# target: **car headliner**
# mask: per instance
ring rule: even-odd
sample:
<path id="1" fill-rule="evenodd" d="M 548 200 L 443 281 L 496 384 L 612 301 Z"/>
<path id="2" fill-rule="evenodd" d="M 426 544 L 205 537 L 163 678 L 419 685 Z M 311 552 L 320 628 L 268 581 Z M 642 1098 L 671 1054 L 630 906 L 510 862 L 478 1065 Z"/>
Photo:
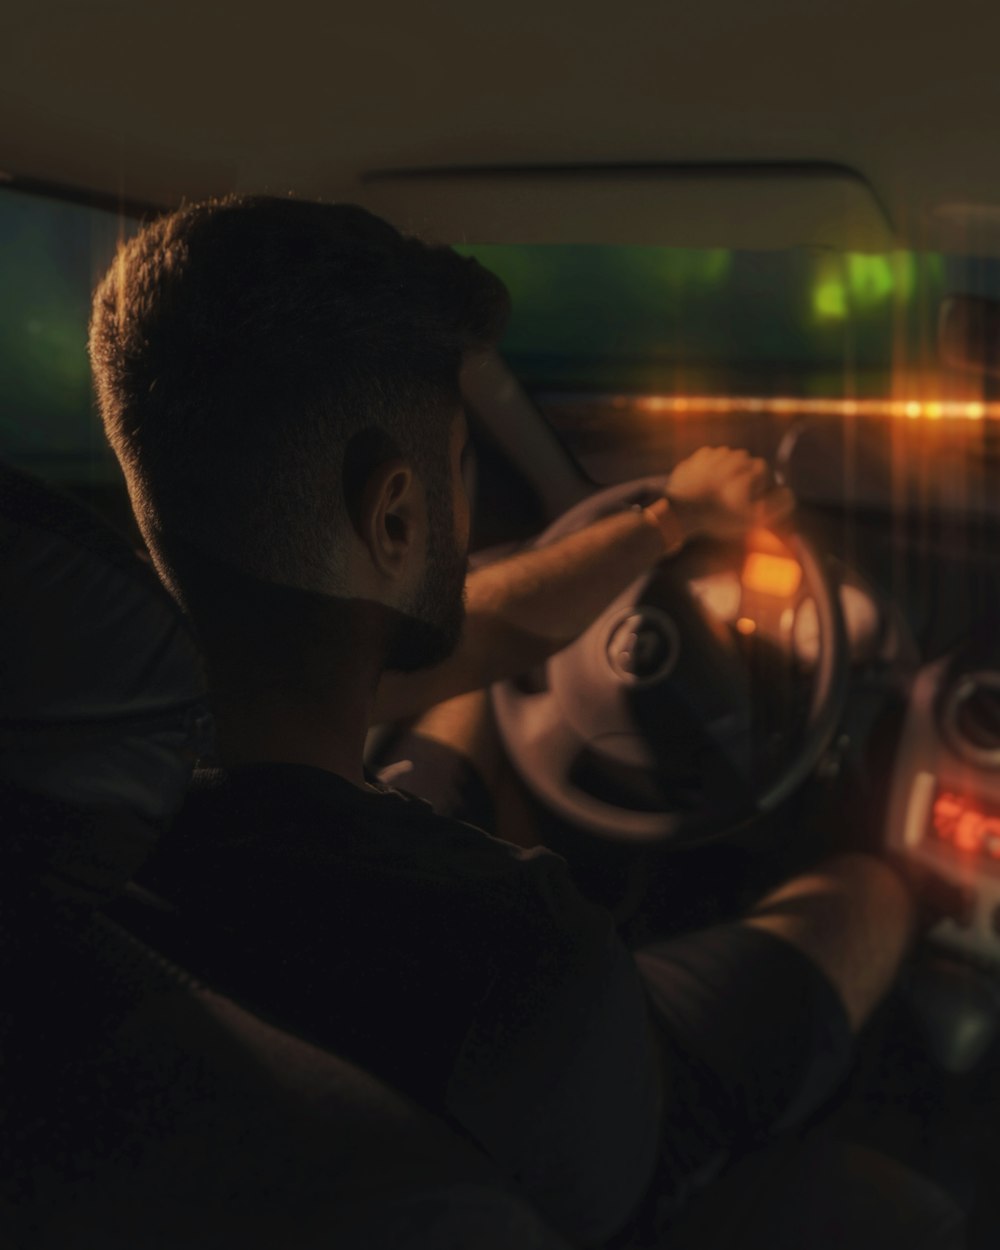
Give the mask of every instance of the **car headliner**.
<path id="1" fill-rule="evenodd" d="M 349 7 L 315 0 L 196 2 L 192 0 L 36 0 L 6 7 L 0 42 L 0 168 L 10 176 L 93 190 L 125 200 L 163 204 L 239 188 L 361 200 L 425 229 L 486 241 L 635 241 L 754 246 L 813 241 L 880 250 L 897 243 L 1000 252 L 1000 166 L 995 119 L 1000 116 L 1000 7 L 977 0 L 928 5 L 910 0 L 705 0 L 550 3 L 510 0 L 498 5 L 440 0 L 428 6 L 384 0 Z M 451 176 L 428 191 L 428 179 L 369 179 L 385 170 L 553 169 L 576 167 L 554 187 L 505 173 L 491 180 Z M 843 198 L 842 227 L 815 218 L 831 189 Z M 609 192 L 603 166 L 642 166 Z M 705 227 L 705 212 L 722 191 L 732 209 Z"/>

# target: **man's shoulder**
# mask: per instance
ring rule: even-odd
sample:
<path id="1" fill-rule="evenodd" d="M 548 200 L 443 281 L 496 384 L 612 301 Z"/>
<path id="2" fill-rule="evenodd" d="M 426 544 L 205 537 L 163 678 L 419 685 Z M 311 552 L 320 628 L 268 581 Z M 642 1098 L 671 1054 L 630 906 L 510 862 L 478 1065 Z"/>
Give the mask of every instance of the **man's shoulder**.
<path id="1" fill-rule="evenodd" d="M 421 857 L 424 850 L 445 845 L 466 853 L 471 862 L 504 864 L 519 860 L 524 853 L 475 827 L 436 813 L 429 803 L 413 795 L 380 784 L 363 789 L 334 773 L 306 765 L 260 764 L 232 770 L 199 769 L 175 825 L 174 836 L 189 836 L 196 832 L 199 839 L 218 844 L 235 838 L 243 845 L 253 843 L 289 850 L 311 845 L 339 859 L 346 853 L 363 852 L 376 857 L 394 850 L 393 860 Z"/>
<path id="2" fill-rule="evenodd" d="M 609 921 L 602 909 L 593 907 L 576 892 L 564 860 L 542 847 L 526 851 L 457 820 L 437 814 L 425 800 L 383 787 L 365 790 L 334 774 L 301 765 L 267 764 L 233 770 L 201 770 L 158 858 L 222 869 L 252 860 L 280 872 L 298 875 L 303 886 L 325 879 L 340 893 L 361 882 L 411 888 L 418 892 L 475 899 L 479 907 L 516 912 L 521 922 L 552 929 L 585 927 L 605 932 Z"/>

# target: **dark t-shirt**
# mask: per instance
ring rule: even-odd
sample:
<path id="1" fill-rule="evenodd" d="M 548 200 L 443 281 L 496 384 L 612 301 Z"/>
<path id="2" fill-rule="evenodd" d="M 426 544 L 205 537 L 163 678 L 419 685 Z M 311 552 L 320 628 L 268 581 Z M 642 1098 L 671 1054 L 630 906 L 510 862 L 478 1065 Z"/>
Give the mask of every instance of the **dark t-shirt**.
<path id="1" fill-rule="evenodd" d="M 143 883 L 176 908 L 167 943 L 176 958 L 256 1011 L 348 1058 L 460 1126 L 521 1184 L 557 1228 L 582 1243 L 603 1240 L 627 1222 L 658 1169 L 658 1184 L 673 1189 L 739 1140 L 765 1133 L 821 1098 L 844 1066 L 849 1043 L 843 1011 L 825 979 L 792 947 L 756 930 L 734 924 L 630 954 L 617 937 L 610 915 L 578 894 L 563 859 L 543 849 L 523 851 L 458 821 L 437 815 L 426 802 L 390 790 L 364 791 L 331 773 L 296 765 L 259 765 L 227 773 L 203 773 L 174 828 L 144 873 Z"/>
<path id="2" fill-rule="evenodd" d="M 142 880 L 183 911 L 187 965 L 265 1015 L 334 1050 L 457 1123 L 518 1180 L 557 1225 L 585 1241 L 601 1239 L 622 1224 L 649 1182 L 656 1154 L 660 1094 L 643 993 L 634 961 L 618 941 L 609 914 L 585 901 L 571 884 L 564 860 L 546 851 L 524 852 L 465 824 L 437 816 L 426 802 L 392 791 L 366 792 L 331 773 L 293 765 L 261 765 L 228 774 L 203 773 L 184 811 Z"/>

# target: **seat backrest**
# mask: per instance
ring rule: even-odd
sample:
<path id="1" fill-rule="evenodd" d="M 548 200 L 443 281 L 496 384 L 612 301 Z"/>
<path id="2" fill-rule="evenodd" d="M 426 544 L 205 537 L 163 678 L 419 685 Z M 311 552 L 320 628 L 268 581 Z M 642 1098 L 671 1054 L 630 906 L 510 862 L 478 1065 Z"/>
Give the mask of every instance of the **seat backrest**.
<path id="1" fill-rule="evenodd" d="M 192 982 L 108 920 L 63 913 L 21 933 L 16 959 L 4 958 L 9 1011 L 0 1050 L 3 1133 L 0 1143 L 0 1243 L 57 1250 L 75 1246 L 161 1250 L 257 1246 L 363 1248 L 473 1246 L 496 1250 L 553 1244 L 529 1211 L 505 1193 L 488 1166 L 447 1131 L 368 1076 L 274 1028 Z"/>
<path id="2" fill-rule="evenodd" d="M 485 1160 L 455 1135 L 364 1073 L 255 1017 L 159 957 L 102 912 L 102 905 L 120 894 L 179 800 L 207 728 L 204 681 L 192 635 L 149 571 L 90 515 L 21 476 L 0 468 L 0 1061 L 0 1246 L 162 1250 L 243 1247 L 436 1248 L 474 1246 L 487 1250 L 556 1246 L 529 1209 L 507 1192 Z"/>

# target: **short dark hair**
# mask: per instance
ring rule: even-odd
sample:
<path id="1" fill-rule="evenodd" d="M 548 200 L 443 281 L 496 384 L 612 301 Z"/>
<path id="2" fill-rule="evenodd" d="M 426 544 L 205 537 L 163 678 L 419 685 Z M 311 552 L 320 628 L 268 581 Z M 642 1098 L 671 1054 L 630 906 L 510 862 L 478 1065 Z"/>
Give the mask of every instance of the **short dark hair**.
<path id="1" fill-rule="evenodd" d="M 350 480 L 375 456 L 404 455 L 432 485 L 447 465 L 447 435 L 460 402 L 458 374 L 464 352 L 495 344 L 503 330 L 509 304 L 503 283 L 472 259 L 400 234 L 394 227 L 356 206 L 257 196 L 233 197 L 184 206 L 148 224 L 123 246 L 95 294 L 90 335 L 91 357 L 104 428 L 124 470 L 137 520 L 162 574 L 184 598 L 170 554 L 171 541 L 192 544 L 214 559 L 263 581 L 331 594 L 338 591 L 337 534 L 345 523 Z"/>

